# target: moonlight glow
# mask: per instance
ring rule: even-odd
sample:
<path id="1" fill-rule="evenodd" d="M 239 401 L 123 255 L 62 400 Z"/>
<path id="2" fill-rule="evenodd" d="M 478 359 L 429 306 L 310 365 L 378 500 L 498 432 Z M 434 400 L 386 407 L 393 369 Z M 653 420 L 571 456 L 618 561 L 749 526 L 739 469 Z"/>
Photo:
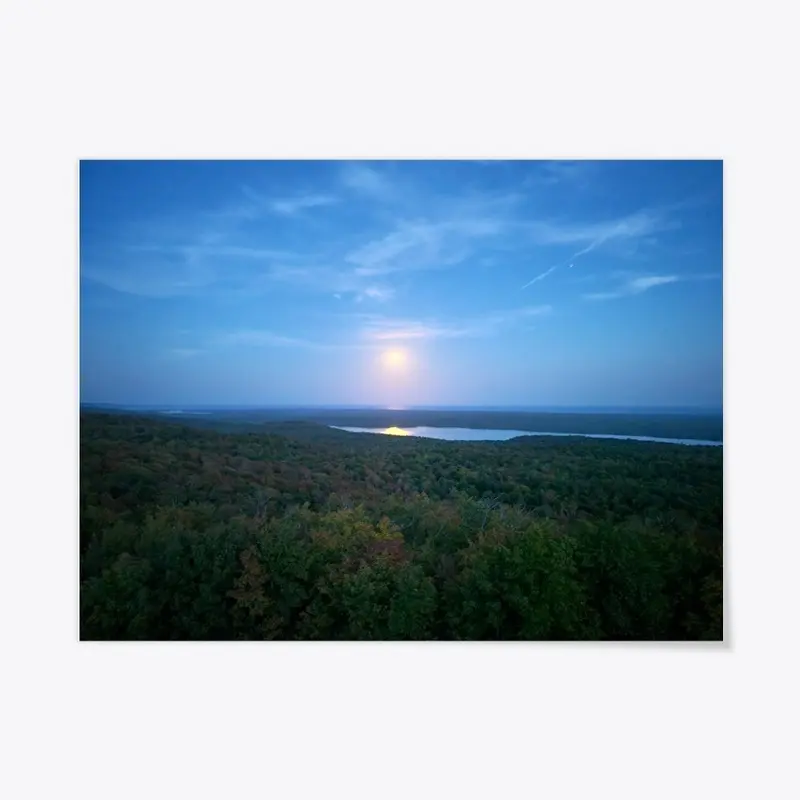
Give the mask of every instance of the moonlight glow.
<path id="1" fill-rule="evenodd" d="M 384 352 L 382 356 L 382 362 L 385 367 L 393 371 L 402 371 L 407 365 L 408 361 L 408 357 L 406 352 L 400 349 L 392 349 Z"/>

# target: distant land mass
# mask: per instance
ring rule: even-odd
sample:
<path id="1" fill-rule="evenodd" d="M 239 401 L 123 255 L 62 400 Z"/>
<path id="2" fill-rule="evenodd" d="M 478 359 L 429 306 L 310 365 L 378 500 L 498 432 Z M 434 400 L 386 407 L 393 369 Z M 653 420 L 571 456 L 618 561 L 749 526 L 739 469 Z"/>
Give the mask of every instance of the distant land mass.
<path id="1" fill-rule="evenodd" d="M 261 411 L 312 410 L 326 411 L 333 410 L 442 411 L 529 412 L 572 414 L 576 413 L 607 414 L 639 414 L 722 415 L 723 411 L 721 407 L 687 406 L 563 406 L 559 405 L 517 406 L 512 405 L 498 406 L 480 405 L 476 406 L 462 405 L 415 405 L 391 407 L 377 405 L 297 404 L 228 405 L 210 404 L 120 404 L 83 402 L 81 408 L 102 408 L 118 410 L 145 411 L 160 411 L 173 410 L 186 412 L 195 411 Z"/>
<path id="2" fill-rule="evenodd" d="M 481 429 L 504 429 L 537 432 L 583 434 L 607 434 L 702 440 L 721 442 L 723 438 L 723 417 L 721 409 L 592 407 L 460 407 L 452 406 L 395 408 L 360 406 L 263 406 L 259 407 L 229 406 L 118 406 L 86 403 L 82 405 L 83 410 L 110 411 L 181 418 L 181 423 L 232 431 L 251 430 L 276 422 L 310 422 L 327 425 L 379 428 L 424 426 Z"/>

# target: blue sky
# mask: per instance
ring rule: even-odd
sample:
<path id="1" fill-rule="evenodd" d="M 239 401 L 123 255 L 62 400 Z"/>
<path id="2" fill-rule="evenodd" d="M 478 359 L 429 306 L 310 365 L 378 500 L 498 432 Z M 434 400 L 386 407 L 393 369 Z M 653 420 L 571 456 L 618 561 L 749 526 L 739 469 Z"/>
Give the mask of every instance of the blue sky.
<path id="1" fill-rule="evenodd" d="M 81 162 L 80 193 L 81 401 L 126 404 L 511 405 L 722 406 L 722 162 L 501 161 L 295 162 L 130 162 Z"/>

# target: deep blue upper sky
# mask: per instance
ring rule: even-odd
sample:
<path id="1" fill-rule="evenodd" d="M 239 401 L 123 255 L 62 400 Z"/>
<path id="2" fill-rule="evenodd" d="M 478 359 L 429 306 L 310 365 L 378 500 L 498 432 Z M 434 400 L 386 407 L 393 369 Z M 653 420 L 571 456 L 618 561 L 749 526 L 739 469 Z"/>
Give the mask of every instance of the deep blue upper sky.
<path id="1" fill-rule="evenodd" d="M 82 162 L 80 194 L 81 401 L 126 404 L 261 404 L 722 406 L 722 162 L 301 162 Z"/>

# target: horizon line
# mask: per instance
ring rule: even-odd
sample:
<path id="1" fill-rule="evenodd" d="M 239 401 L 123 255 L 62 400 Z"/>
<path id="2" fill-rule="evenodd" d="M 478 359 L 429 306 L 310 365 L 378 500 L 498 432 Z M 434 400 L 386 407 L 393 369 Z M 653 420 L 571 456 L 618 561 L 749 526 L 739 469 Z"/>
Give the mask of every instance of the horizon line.
<path id="1" fill-rule="evenodd" d="M 669 409 L 687 409 L 719 412 L 723 411 L 723 405 L 679 404 L 538 404 L 529 405 L 513 404 L 503 405 L 473 404 L 469 405 L 447 404 L 429 404 L 398 406 L 389 406 L 381 404 L 368 404 L 282 403 L 268 404 L 207 403 L 118 403 L 85 401 L 80 403 L 80 407 L 100 407 L 120 409 L 164 409 L 183 410 L 206 409 L 232 410 L 285 409 L 335 409 L 339 410 L 360 409 L 395 411 L 428 410 L 529 410 L 557 408 L 562 409 L 639 409 L 646 410 Z"/>

